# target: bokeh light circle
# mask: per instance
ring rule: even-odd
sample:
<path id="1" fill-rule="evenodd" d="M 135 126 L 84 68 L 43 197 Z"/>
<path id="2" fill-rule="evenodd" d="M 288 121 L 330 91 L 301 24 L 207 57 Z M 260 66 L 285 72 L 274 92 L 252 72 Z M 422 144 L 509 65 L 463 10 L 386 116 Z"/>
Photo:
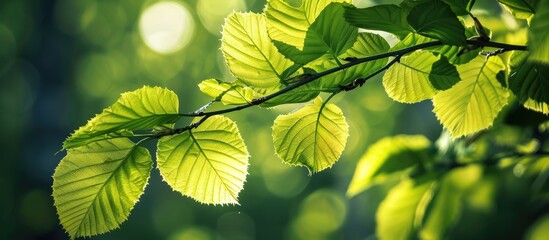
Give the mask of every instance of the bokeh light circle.
<path id="1" fill-rule="evenodd" d="M 194 21 L 190 12 L 181 3 L 173 1 L 164 1 L 153 4 L 144 10 L 140 18 L 139 27 L 141 36 L 146 45 L 154 51 L 161 54 L 168 54 L 176 52 L 186 46 L 192 38 L 194 31 Z"/>

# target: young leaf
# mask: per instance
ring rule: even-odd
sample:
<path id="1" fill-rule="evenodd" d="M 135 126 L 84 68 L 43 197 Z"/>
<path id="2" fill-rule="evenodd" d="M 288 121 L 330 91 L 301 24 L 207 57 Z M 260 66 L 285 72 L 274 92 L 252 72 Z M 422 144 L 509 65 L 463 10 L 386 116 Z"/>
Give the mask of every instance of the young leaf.
<path id="1" fill-rule="evenodd" d="M 466 45 L 465 27 L 461 23 L 448 5 L 439 1 L 432 1 L 415 6 L 410 12 L 407 18 L 409 23 L 417 33 L 432 38 L 437 39 L 448 45 L 455 45 L 462 46 Z"/>
<path id="2" fill-rule="evenodd" d="M 523 106 L 528 109 L 543 113 L 543 114 L 548 115 L 549 115 L 549 104 L 545 103 L 541 103 L 536 101 L 532 99 L 528 99 L 527 101 L 523 103 Z"/>
<path id="3" fill-rule="evenodd" d="M 394 34 L 400 39 L 404 38 L 413 31 L 406 18 L 408 13 L 406 12 L 398 6 L 394 5 L 377 5 L 372 7 L 359 9 L 352 7 L 345 7 L 345 17 L 346 21 L 355 26 L 364 29 L 384 31 Z"/>
<path id="4" fill-rule="evenodd" d="M 403 135 L 384 138 L 369 147 L 368 151 L 360 158 L 347 192 L 347 196 L 351 197 L 358 194 L 375 184 L 380 183 L 392 177 L 400 177 L 406 169 L 419 163 L 430 161 L 430 157 L 427 150 L 430 145 L 430 141 L 422 135 L 411 136 Z"/>
<path id="5" fill-rule="evenodd" d="M 528 52 L 521 52 L 515 51 L 510 58 L 510 72 L 508 81 L 509 87 L 514 94 L 516 95 L 519 102 L 523 103 L 530 99 L 539 103 L 549 104 L 549 64 L 546 64 L 538 62 L 532 62 L 528 60 Z"/>
<path id="6" fill-rule="evenodd" d="M 63 144 L 63 148 L 67 149 L 85 145 L 93 142 L 116 137 L 131 136 L 131 131 L 138 130 L 149 130 L 156 126 L 170 126 L 179 119 L 178 111 L 179 105 L 177 95 L 173 92 L 164 88 L 146 86 L 134 91 L 123 93 L 119 99 L 115 103 L 93 118 L 84 126 L 75 131 Z"/>
<path id="7" fill-rule="evenodd" d="M 500 72 L 505 70 L 505 66 L 499 57 L 491 57 L 487 59 L 480 56 L 466 64 L 457 66 L 462 80 L 449 89 L 438 93 L 433 97 L 434 111 L 437 117 L 444 127 L 449 130 L 453 137 L 455 138 L 474 133 L 491 126 L 494 120 L 503 107 L 508 103 L 509 91 L 502 86 L 496 77 Z"/>
<path id="8" fill-rule="evenodd" d="M 529 59 L 545 63 L 549 63 L 549 20 L 549 0 L 540 0 L 536 15 L 532 18 L 528 39 L 528 48 L 530 52 L 530 56 Z"/>
<path id="9" fill-rule="evenodd" d="M 126 220 L 135 204 L 143 192 L 148 180 L 152 166 L 152 159 L 147 149 L 136 145 L 128 139 L 120 138 L 94 142 L 81 147 L 70 149 L 57 167 L 53 176 L 53 193 L 54 201 L 61 223 L 72 239 L 83 236 L 90 236 L 104 233 L 116 228 Z"/>
<path id="10" fill-rule="evenodd" d="M 436 176 L 432 174 L 423 176 L 418 179 L 408 179 L 403 181 L 399 184 L 392 188 L 380 205 L 376 214 L 376 219 L 377 223 L 376 230 L 377 236 L 381 239 L 415 239 L 420 226 L 423 221 L 424 215 L 432 198 L 436 191 L 437 185 Z"/>
<path id="11" fill-rule="evenodd" d="M 323 89 L 339 88 L 340 85 L 348 84 L 358 78 L 363 78 L 384 67 L 387 62 L 386 58 L 357 65 L 327 76 L 323 77 L 319 83 Z M 387 52 L 389 48 L 389 45 L 384 38 L 376 34 L 370 33 L 360 33 L 357 40 L 353 46 L 340 56 L 340 58 L 356 57 L 359 58 L 375 55 Z M 329 61 L 325 60 L 318 65 L 311 66 L 319 72 L 327 70 L 338 66 L 337 61 Z"/>
<path id="12" fill-rule="evenodd" d="M 459 80 L 459 76 L 453 65 L 440 67 L 435 69 L 432 68 L 437 62 L 444 61 L 440 56 L 436 56 L 432 53 L 427 51 L 417 51 L 403 58 L 388 69 L 383 78 L 383 84 L 388 95 L 396 101 L 408 103 L 415 103 L 433 97 L 437 91 L 431 83 L 434 82 L 439 86 L 452 85 Z"/>
<path id="13" fill-rule="evenodd" d="M 332 166 L 340 157 L 344 149 L 348 135 L 348 126 L 341 111 L 336 105 L 324 103 L 320 98 L 316 98 L 314 102 L 290 114 L 277 117 L 273 126 L 273 139 L 276 153 L 284 162 L 294 165 L 307 167 L 312 172 L 318 172 Z"/>
<path id="14" fill-rule="evenodd" d="M 209 118 L 195 129 L 177 135 L 161 138 L 158 143 L 157 158 L 157 164 L 163 178 L 173 189 L 202 203 L 211 204 L 238 204 L 237 196 L 242 189 L 246 178 L 248 165 L 248 152 L 235 123 L 226 117 L 217 115 Z"/>
<path id="15" fill-rule="evenodd" d="M 308 29 L 324 8 L 333 2 L 345 2 L 350 3 L 350 0 L 303 0 L 301 6 L 297 8 L 282 0 L 272 0 L 267 2 L 267 5 L 264 12 L 267 19 L 267 23 L 268 33 L 271 39 L 294 46 L 299 50 L 303 50 L 304 43 Z"/>
<path id="16" fill-rule="evenodd" d="M 239 85 L 235 83 L 228 83 L 220 81 L 216 79 L 209 79 L 202 81 L 199 85 L 200 91 L 216 100 L 216 101 L 220 101 L 224 104 L 229 105 L 236 105 L 249 103 L 251 101 L 255 98 L 260 96 L 252 88 L 244 86 Z"/>
<path id="17" fill-rule="evenodd" d="M 498 2 L 500 2 L 504 8 L 508 10 L 511 14 L 517 18 L 522 19 L 527 19 L 529 18 L 536 13 L 536 9 L 539 2 L 539 0 L 498 0 Z"/>
<path id="18" fill-rule="evenodd" d="M 227 62 L 229 68 L 233 75 L 246 84 L 252 86 L 266 88 L 278 85 L 281 79 L 281 75 L 284 70 L 294 64 L 279 53 L 269 37 L 267 33 L 266 19 L 263 15 L 251 13 L 233 13 L 227 18 L 223 28 L 221 49 Z"/>
<path id="19" fill-rule="evenodd" d="M 284 56 L 296 63 L 304 65 L 326 54 L 336 58 L 344 52 L 354 44 L 357 38 L 358 30 L 343 20 L 344 9 L 342 3 L 332 3 L 325 7 L 308 29 L 304 41 L 303 50 L 299 50 L 296 46 L 292 46 L 280 41 L 273 40 L 274 44 Z"/>

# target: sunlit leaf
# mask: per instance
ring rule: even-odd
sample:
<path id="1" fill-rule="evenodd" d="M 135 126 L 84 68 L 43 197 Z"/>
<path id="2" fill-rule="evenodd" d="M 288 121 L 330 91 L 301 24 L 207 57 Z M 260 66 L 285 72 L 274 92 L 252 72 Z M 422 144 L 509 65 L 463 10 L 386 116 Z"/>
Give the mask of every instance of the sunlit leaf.
<path id="1" fill-rule="evenodd" d="M 267 18 L 267 22 L 268 32 L 271 39 L 297 47 L 298 50 L 303 50 L 304 43 L 308 29 L 324 8 L 333 2 L 345 2 L 350 3 L 350 0 L 303 0 L 301 7 L 294 7 L 282 0 L 272 0 L 268 2 L 264 12 Z"/>
<path id="2" fill-rule="evenodd" d="M 540 112 L 546 115 L 549 115 L 549 104 L 545 103 L 541 103 L 536 101 L 532 99 L 527 99 L 523 104 L 524 107 L 535 111 Z"/>
<path id="3" fill-rule="evenodd" d="M 332 3 L 325 7 L 308 29 L 304 41 L 304 45 L 302 50 L 298 49 L 297 46 L 293 46 L 280 41 L 274 40 L 275 45 L 283 55 L 294 62 L 299 64 L 304 65 L 328 53 L 335 58 L 340 55 L 354 44 L 357 38 L 358 30 L 346 22 L 343 18 L 344 9 L 342 3 Z"/>
<path id="4" fill-rule="evenodd" d="M 235 123 L 226 117 L 218 115 L 209 118 L 196 128 L 177 135 L 161 138 L 158 143 L 157 160 L 158 167 L 163 178 L 173 189 L 202 203 L 213 204 L 238 204 L 238 194 L 242 189 L 246 178 L 248 165 L 248 152 Z"/>
<path id="5" fill-rule="evenodd" d="M 508 102 L 509 91 L 502 86 L 496 78 L 499 73 L 505 70 L 505 66 L 499 57 L 491 57 L 487 59 L 480 56 L 466 64 L 457 66 L 462 80 L 449 89 L 438 93 L 433 97 L 434 111 L 437 117 L 445 128 L 449 130 L 453 137 L 455 138 L 477 132 L 492 125 L 493 121 L 501 110 Z"/>
<path id="6" fill-rule="evenodd" d="M 387 62 L 387 58 L 381 59 L 360 64 L 354 66 L 338 72 L 324 77 L 320 80 L 320 86 L 325 89 L 339 88 L 340 85 L 348 84 L 356 79 L 365 77 L 385 66 Z M 360 33 L 357 40 L 353 46 L 340 56 L 340 58 L 356 57 L 357 58 L 365 57 L 379 54 L 387 52 L 389 48 L 389 46 L 385 39 L 376 34 L 370 33 Z M 336 61 L 323 60 L 319 65 L 312 66 L 318 73 L 339 66 Z"/>
<path id="7" fill-rule="evenodd" d="M 530 53 L 530 59 L 533 60 L 546 63 L 549 63 L 549 0 L 540 0 L 537 10 L 536 15 L 532 18 L 529 31 L 528 42 L 528 46 Z"/>
<path id="8" fill-rule="evenodd" d="M 539 103 L 549 104 L 549 63 L 547 64 L 539 62 L 533 62 L 528 59 L 528 52 L 517 52 L 512 53 L 509 64 L 510 66 L 510 73 L 508 81 L 509 87 L 517 97 L 519 102 L 523 103 L 529 100 L 532 100 Z"/>
<path id="9" fill-rule="evenodd" d="M 348 126 L 341 111 L 336 105 L 324 103 L 320 98 L 316 98 L 314 102 L 292 113 L 285 115 L 281 115 L 275 119 L 273 130 L 273 138 L 275 150 L 278 156 L 287 163 L 294 165 L 307 167 L 311 172 L 317 172 L 332 166 L 339 158 L 344 150 L 348 135 Z"/>
<path id="10" fill-rule="evenodd" d="M 437 192 L 433 199 L 421 230 L 420 233 L 421 239 L 444 239 L 445 233 L 449 232 L 459 219 L 461 214 L 463 197 L 467 190 L 478 182 L 482 174 L 482 168 L 476 165 L 472 165 L 467 167 L 454 169 L 445 175 L 441 181 Z"/>
<path id="11" fill-rule="evenodd" d="M 511 14 L 517 18 L 522 19 L 526 19 L 532 16 L 536 11 L 535 11 L 539 2 L 539 0 L 498 0 L 498 2 L 500 2 L 504 8 L 508 10 Z"/>
<path id="12" fill-rule="evenodd" d="M 389 68 L 383 77 L 383 84 L 389 96 L 398 102 L 413 103 L 418 102 L 433 97 L 437 92 L 432 83 L 436 83 L 438 87 L 450 86 L 459 81 L 459 76 L 455 68 L 450 63 L 437 68 L 436 67 L 441 64 L 440 61 L 445 61 L 440 56 L 436 57 L 433 53 L 426 51 L 417 51 L 407 56 L 406 56 Z M 433 65 L 437 63 L 438 65 Z"/>
<path id="13" fill-rule="evenodd" d="M 367 152 L 360 158 L 347 192 L 347 195 L 351 197 L 357 195 L 371 186 L 382 182 L 392 177 L 399 178 L 409 167 L 429 161 L 430 157 L 427 150 L 430 145 L 430 141 L 423 136 L 419 135 L 414 136 L 400 135 L 401 136 L 387 137 L 382 139 L 370 146 Z"/>
<path id="14" fill-rule="evenodd" d="M 72 238 L 95 235 L 107 232 L 118 227 L 126 220 L 135 204 L 143 192 L 148 180 L 152 166 L 151 157 L 147 149 L 136 145 L 127 139 L 120 138 L 94 142 L 77 148 L 69 149 L 66 156 L 62 159 L 53 176 L 53 195 L 56 208 L 62 225 Z"/>
<path id="15" fill-rule="evenodd" d="M 352 7 L 345 7 L 345 19 L 351 24 L 357 27 L 372 30 L 377 30 L 392 33 L 401 39 L 407 36 L 411 32 L 413 31 L 406 18 L 408 13 L 406 12 L 398 6 L 394 5 L 375 5 L 377 6 L 359 9 Z"/>
<path id="16" fill-rule="evenodd" d="M 230 105 L 235 105 L 244 104 L 248 103 L 258 96 L 259 94 L 255 92 L 252 88 L 232 83 L 228 83 L 220 81 L 216 79 L 208 79 L 203 81 L 198 85 L 201 91 L 202 92 L 217 101 L 221 101 L 223 104 Z"/>
<path id="17" fill-rule="evenodd" d="M 229 69 L 233 75 L 248 85 L 259 87 L 270 87 L 275 86 L 280 83 L 281 75 L 285 69 L 293 65 L 293 63 L 278 52 L 268 35 L 266 21 L 263 15 L 251 13 L 233 13 L 227 18 L 223 28 L 221 49 L 227 62 Z"/>
<path id="18" fill-rule="evenodd" d="M 423 176 L 418 179 L 408 179 L 403 181 L 399 184 L 391 189 L 386 197 L 382 202 L 379 207 L 376 214 L 376 219 L 377 223 L 376 228 L 377 237 L 380 239 L 415 239 L 418 229 L 421 225 L 428 206 L 435 192 L 437 185 L 436 176 L 431 174 Z"/>
<path id="19" fill-rule="evenodd" d="M 297 88 L 287 93 L 283 94 L 265 102 L 260 105 L 262 107 L 271 107 L 283 104 L 294 103 L 300 103 L 309 101 L 313 99 L 318 96 L 321 91 L 325 90 L 319 86 L 320 82 L 317 80 Z M 275 87 L 260 89 L 253 89 L 257 92 L 263 95 L 267 95 L 272 94 L 281 90 L 288 86 L 282 84 Z"/>
<path id="20" fill-rule="evenodd" d="M 149 130 L 156 126 L 166 126 L 171 127 L 180 117 L 178 113 L 179 104 L 177 96 L 174 92 L 160 87 L 150 87 L 146 86 L 134 91 L 123 93 L 119 99 L 115 103 L 93 118 L 84 126 L 75 131 L 70 137 L 64 141 L 63 148 L 67 149 L 85 145 L 92 142 L 124 136 L 132 136 L 131 131 L 140 130 Z"/>
<path id="21" fill-rule="evenodd" d="M 466 45 L 465 27 L 461 23 L 448 5 L 439 1 L 432 2 L 429 2 L 415 6 L 410 12 L 407 18 L 408 22 L 414 29 L 419 34 L 439 40 L 446 44 L 453 45 L 458 45 L 462 46 Z"/>

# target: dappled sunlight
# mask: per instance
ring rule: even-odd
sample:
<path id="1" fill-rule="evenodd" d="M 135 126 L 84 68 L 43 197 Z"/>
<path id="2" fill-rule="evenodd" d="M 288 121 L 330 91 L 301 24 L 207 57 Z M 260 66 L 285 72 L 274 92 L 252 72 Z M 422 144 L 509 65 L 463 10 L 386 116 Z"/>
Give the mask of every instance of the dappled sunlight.
<path id="1" fill-rule="evenodd" d="M 186 46 L 191 40 L 194 33 L 194 21 L 189 11 L 186 7 L 179 2 L 173 1 L 166 1 L 156 3 L 146 8 L 142 14 L 139 23 L 139 27 L 141 36 L 148 47 L 161 54 L 168 54 L 176 52 Z"/>

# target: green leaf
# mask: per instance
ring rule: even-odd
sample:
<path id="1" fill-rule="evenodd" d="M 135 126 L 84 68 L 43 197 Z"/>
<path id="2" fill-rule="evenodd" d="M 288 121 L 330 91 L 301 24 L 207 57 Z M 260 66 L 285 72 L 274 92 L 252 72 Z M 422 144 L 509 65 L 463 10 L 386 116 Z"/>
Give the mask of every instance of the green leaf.
<path id="1" fill-rule="evenodd" d="M 237 196 L 242 189 L 246 178 L 248 165 L 248 152 L 235 123 L 226 117 L 217 115 L 209 118 L 195 129 L 177 135 L 161 138 L 158 143 L 157 160 L 158 167 L 163 178 L 173 189 L 202 203 L 213 204 L 238 204 Z"/>
<path id="2" fill-rule="evenodd" d="M 249 103 L 251 101 L 255 98 L 260 96 L 252 88 L 244 86 L 239 85 L 235 83 L 228 83 L 220 81 L 216 79 L 208 79 L 203 81 L 199 85 L 200 91 L 207 95 L 211 97 L 216 101 L 220 101 L 224 104 L 229 105 L 237 105 Z"/>
<path id="3" fill-rule="evenodd" d="M 530 26 L 528 40 L 528 48 L 530 52 L 530 60 L 538 61 L 540 62 L 549 63 L 549 4 L 549 0 L 541 0 L 537 9 L 537 13 L 532 19 Z"/>
<path id="4" fill-rule="evenodd" d="M 409 23 L 417 33 L 432 38 L 437 39 L 448 45 L 454 45 L 465 46 L 466 44 L 465 28 L 461 23 L 448 5 L 442 2 L 436 1 L 416 5 L 410 12 L 407 18 Z"/>
<path id="5" fill-rule="evenodd" d="M 267 23 L 268 33 L 271 39 L 294 46 L 299 50 L 303 50 L 304 42 L 306 38 L 307 31 L 311 25 L 324 8 L 333 2 L 345 2 L 350 3 L 350 0 L 303 0 L 301 7 L 294 7 L 282 0 L 272 0 L 267 2 L 267 5 L 264 12 L 267 19 Z"/>
<path id="6" fill-rule="evenodd" d="M 299 87 L 291 91 L 273 98 L 259 105 L 262 107 L 272 107 L 283 104 L 294 103 L 300 103 L 309 101 L 313 99 L 318 96 L 320 92 L 325 89 L 320 88 L 318 80 L 312 82 Z M 263 89 L 253 89 L 257 92 L 265 96 L 279 91 L 287 87 L 287 85 L 282 85 L 274 87 Z"/>
<path id="7" fill-rule="evenodd" d="M 457 14 L 458 15 L 467 15 L 469 14 L 471 9 L 475 2 L 475 0 L 441 0 L 450 6 L 453 12 Z"/>
<path id="8" fill-rule="evenodd" d="M 322 89 L 331 89 L 335 88 L 339 89 L 339 86 L 347 84 L 358 78 L 363 78 L 384 67 L 387 62 L 387 58 L 377 60 L 359 64 L 341 71 L 328 75 L 322 78 L 319 83 Z M 353 46 L 340 56 L 340 58 L 344 58 L 353 57 L 360 58 L 379 54 L 387 52 L 389 49 L 389 45 L 384 38 L 376 34 L 370 33 L 360 33 L 357 40 Z M 334 60 L 330 61 L 325 60 L 316 65 L 310 66 L 318 72 L 326 71 L 340 65 Z"/>
<path id="9" fill-rule="evenodd" d="M 432 201 L 427 214 L 422 228 L 419 235 L 420 235 L 421 239 L 444 239 L 446 235 L 457 222 L 460 218 L 463 198 L 467 191 L 477 183 L 478 183 L 482 175 L 482 168 L 475 165 L 471 165 L 463 168 L 456 168 L 445 175 L 441 182 L 437 192 Z"/>
<path id="10" fill-rule="evenodd" d="M 387 137 L 382 139 L 370 146 L 367 152 L 360 158 L 347 192 L 347 196 L 352 197 L 362 192 L 371 186 L 375 184 L 381 183 L 393 177 L 401 177 L 405 170 L 420 163 L 430 161 L 430 157 L 427 151 L 430 145 L 430 141 L 422 135 L 408 136 L 410 135 L 399 135 L 401 136 Z"/>
<path id="11" fill-rule="evenodd" d="M 505 70 L 505 66 L 499 57 L 491 57 L 487 59 L 480 56 L 466 64 L 457 66 L 462 80 L 449 89 L 438 93 L 433 97 L 434 111 L 437 117 L 444 127 L 449 130 L 454 138 L 474 133 L 491 126 L 494 120 L 503 107 L 508 103 L 509 91 L 500 84 L 496 77 L 500 72 Z"/>
<path id="12" fill-rule="evenodd" d="M 348 126 L 341 111 L 336 105 L 324 103 L 320 98 L 316 98 L 314 102 L 290 114 L 277 117 L 273 126 L 273 138 L 276 154 L 284 161 L 292 165 L 303 166 L 307 167 L 311 172 L 318 172 L 332 166 L 340 157 L 344 149 L 348 135 Z"/>
<path id="13" fill-rule="evenodd" d="M 113 138 L 128 136 L 132 135 L 131 131 L 140 130 L 149 130 L 156 126 L 164 126 L 171 127 L 180 117 L 178 113 L 179 103 L 176 93 L 164 88 L 146 86 L 134 91 L 123 93 L 119 99 L 115 103 L 93 118 L 84 126 L 75 131 L 63 144 L 63 148 L 67 149 L 85 145 L 97 141 Z"/>
<path id="14" fill-rule="evenodd" d="M 343 20 L 344 9 L 342 3 L 332 3 L 325 7 L 308 29 L 304 41 L 303 50 L 298 49 L 297 46 L 292 46 L 281 41 L 273 41 L 275 45 L 284 56 L 298 64 L 304 65 L 326 54 L 330 54 L 334 58 L 340 55 L 353 45 L 357 38 L 358 30 Z"/>
<path id="15" fill-rule="evenodd" d="M 506 10 L 508 10 L 511 14 L 517 18 L 522 19 L 528 19 L 537 12 L 535 11 L 539 2 L 539 0 L 498 0 Z"/>
<path id="16" fill-rule="evenodd" d="M 431 52 L 419 50 L 405 57 L 389 68 L 383 77 L 383 84 L 388 95 L 395 100 L 400 102 L 411 103 L 419 102 L 432 97 L 436 94 L 437 90 L 433 87 L 432 83 L 436 83 L 436 86 L 441 87 L 450 86 L 459 81 L 459 75 L 453 65 L 441 63 L 443 58 L 435 56 Z"/>
<path id="17" fill-rule="evenodd" d="M 345 17 L 346 21 L 355 26 L 364 29 L 384 31 L 395 35 L 401 39 L 407 36 L 410 32 L 414 32 L 407 20 L 407 12 L 406 12 L 398 6 L 394 5 L 377 5 L 372 7 L 359 9 L 352 7 L 345 7 Z"/>
<path id="18" fill-rule="evenodd" d="M 152 165 L 152 159 L 147 149 L 136 145 L 129 140 L 125 139 L 112 139 L 90 143 L 86 146 L 70 149 L 57 167 L 53 176 L 53 193 L 54 201 L 61 223 L 72 239 L 83 236 L 90 236 L 104 233 L 116 228 L 127 219 L 132 209 L 142 193 L 148 181 Z"/>
<path id="19" fill-rule="evenodd" d="M 523 103 L 530 99 L 531 99 L 539 103 L 544 103 L 549 104 L 549 64 L 546 64 L 538 62 L 532 62 L 528 60 L 528 52 L 520 52 L 516 51 L 511 55 L 509 64 L 510 66 L 510 71 L 508 83 L 510 90 L 516 95 L 519 102 Z"/>
<path id="20" fill-rule="evenodd" d="M 251 13 L 237 13 L 235 12 L 228 17 L 223 28 L 221 49 L 227 62 L 229 69 L 233 75 L 246 84 L 252 86 L 266 88 L 278 85 L 282 77 L 280 76 L 286 69 L 294 64 L 278 52 L 268 35 L 266 21 L 263 15 Z"/>
<path id="21" fill-rule="evenodd" d="M 432 175 L 426 175 L 418 179 L 408 179 L 403 181 L 399 184 L 391 189 L 386 197 L 381 203 L 376 214 L 376 219 L 377 223 L 376 228 L 377 237 L 381 239 L 415 239 L 417 232 L 423 221 L 424 215 L 437 187 L 436 176 Z"/>
<path id="22" fill-rule="evenodd" d="M 541 103 L 536 101 L 532 99 L 527 99 L 523 104 L 524 107 L 528 109 L 543 113 L 543 114 L 548 115 L 549 115 L 549 104 L 545 103 Z"/>

